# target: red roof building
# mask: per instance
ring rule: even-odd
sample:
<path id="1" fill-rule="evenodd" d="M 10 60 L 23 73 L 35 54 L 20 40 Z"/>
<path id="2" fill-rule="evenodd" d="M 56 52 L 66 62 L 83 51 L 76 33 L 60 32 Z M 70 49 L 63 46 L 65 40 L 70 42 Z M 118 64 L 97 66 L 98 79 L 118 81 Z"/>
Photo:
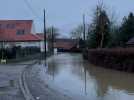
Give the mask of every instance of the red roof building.
<path id="1" fill-rule="evenodd" d="M 77 40 L 73 39 L 66 39 L 60 38 L 62 39 L 56 39 L 54 45 L 55 48 L 58 48 L 66 50 L 70 50 L 75 47 L 77 46 Z"/>
<path id="2" fill-rule="evenodd" d="M 3 42 L 1 41 L 8 42 L 28 42 L 35 41 L 39 41 L 41 40 L 39 36 L 33 34 L 35 33 L 34 30 L 33 25 L 33 21 L 31 20 L 0 20 L 0 41 Z"/>
<path id="3" fill-rule="evenodd" d="M 54 48 L 61 48 L 69 50 L 77 45 L 77 40 L 75 39 L 59 38 L 57 39 L 55 39 L 54 42 Z M 37 36 L 41 38 L 42 42 L 44 39 L 44 34 L 42 33 L 36 33 Z M 47 38 L 48 38 L 48 37 L 47 36 Z"/>
<path id="4" fill-rule="evenodd" d="M 0 48 L 4 47 L 5 48 L 11 48 L 15 46 L 24 47 L 24 48 L 27 47 L 37 47 L 41 49 L 41 44 L 42 38 L 39 36 L 35 34 L 34 25 L 32 20 L 0 20 L 0 41 L 1 43 Z"/>
<path id="5" fill-rule="evenodd" d="M 66 51 L 71 51 L 73 49 L 77 49 L 79 45 L 78 44 L 78 40 L 74 39 L 62 38 L 58 38 L 54 39 L 54 45 L 53 45 L 55 49 L 55 51 L 61 50 Z M 36 35 L 40 37 L 43 42 L 45 41 L 43 41 L 44 39 L 44 34 L 42 33 L 37 33 Z M 48 46 L 51 45 L 51 43 L 50 45 L 48 40 L 47 43 L 48 41 Z M 47 37 L 48 39 L 48 36 Z"/>

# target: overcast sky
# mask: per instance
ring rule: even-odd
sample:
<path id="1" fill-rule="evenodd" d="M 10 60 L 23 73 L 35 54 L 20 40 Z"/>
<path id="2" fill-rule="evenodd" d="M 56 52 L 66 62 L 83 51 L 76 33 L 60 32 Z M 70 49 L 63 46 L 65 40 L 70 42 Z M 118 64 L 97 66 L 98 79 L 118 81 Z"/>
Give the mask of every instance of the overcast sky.
<path id="1" fill-rule="evenodd" d="M 39 32 L 43 30 L 42 28 L 43 26 L 43 9 L 45 8 L 47 13 L 46 17 L 47 19 L 47 26 L 49 26 L 53 25 L 58 28 L 59 28 L 61 33 L 64 35 L 68 35 L 71 30 L 72 29 L 82 22 L 82 14 L 85 13 L 86 15 L 86 20 L 89 24 L 91 21 L 91 20 L 93 13 L 93 9 L 95 9 L 95 6 L 98 2 L 98 0 L 0 0 L 0 19 L 33 19 L 35 22 L 35 27 L 37 32 Z M 120 20 L 123 16 L 127 15 L 130 11 L 134 11 L 134 0 L 106 0 L 102 1 L 104 2 L 107 8 L 110 13 L 114 12 L 117 19 Z M 30 5 L 34 11 L 34 14 L 25 2 L 26 1 L 27 1 L 31 4 Z"/>

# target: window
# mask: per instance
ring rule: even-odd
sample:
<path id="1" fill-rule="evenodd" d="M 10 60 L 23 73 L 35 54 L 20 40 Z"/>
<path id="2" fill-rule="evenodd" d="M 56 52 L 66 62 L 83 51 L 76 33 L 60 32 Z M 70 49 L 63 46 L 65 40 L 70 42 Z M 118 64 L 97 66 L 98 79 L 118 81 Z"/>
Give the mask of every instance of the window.
<path id="1" fill-rule="evenodd" d="M 17 33 L 15 34 L 20 35 L 24 35 L 25 34 L 25 30 L 17 30 Z"/>
<path id="2" fill-rule="evenodd" d="M 6 28 L 7 26 L 7 30 L 8 28 L 9 30 L 10 24 L 7 24 Z"/>
<path id="3" fill-rule="evenodd" d="M 15 26 L 14 24 L 7 24 L 6 28 L 8 29 L 12 29 L 16 27 Z"/>
<path id="4" fill-rule="evenodd" d="M 0 29 L 2 29 L 2 25 L 0 23 Z"/>
<path id="5" fill-rule="evenodd" d="M 12 29 L 16 27 L 15 26 L 14 24 L 10 24 L 12 25 L 10 26 Z"/>

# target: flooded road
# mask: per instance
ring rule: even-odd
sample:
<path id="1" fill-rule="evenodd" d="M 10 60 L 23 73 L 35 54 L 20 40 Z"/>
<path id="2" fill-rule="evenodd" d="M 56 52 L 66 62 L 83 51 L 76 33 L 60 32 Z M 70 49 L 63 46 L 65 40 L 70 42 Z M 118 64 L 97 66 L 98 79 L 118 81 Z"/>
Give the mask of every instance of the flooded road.
<path id="1" fill-rule="evenodd" d="M 83 60 L 82 55 L 78 54 L 71 54 L 65 53 L 67 54 L 60 54 L 49 58 L 46 63 L 47 67 L 43 66 L 45 65 L 43 64 L 40 65 L 40 69 L 38 73 L 39 78 L 41 78 L 45 84 L 47 84 L 49 88 L 50 88 L 58 92 L 70 97 L 73 100 L 134 100 L 134 74 L 124 73 L 126 72 L 121 72 L 94 66 L 94 65 L 89 64 L 89 62 Z"/>

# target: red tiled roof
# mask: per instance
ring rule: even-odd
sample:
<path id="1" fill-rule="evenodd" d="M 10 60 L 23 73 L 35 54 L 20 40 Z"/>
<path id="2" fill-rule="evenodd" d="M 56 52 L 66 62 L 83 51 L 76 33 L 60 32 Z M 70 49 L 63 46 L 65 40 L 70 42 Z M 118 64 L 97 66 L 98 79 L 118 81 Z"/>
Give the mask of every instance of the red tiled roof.
<path id="1" fill-rule="evenodd" d="M 41 38 L 36 35 L 32 34 L 16 35 L 15 35 L 8 33 L 9 34 L 5 34 L 1 36 L 1 34 L 0 37 L 1 37 L 0 40 L 0 41 L 13 42 L 27 42 L 30 41 L 28 42 L 33 41 L 41 41 Z"/>
<path id="2" fill-rule="evenodd" d="M 77 46 L 77 41 L 73 39 L 56 39 L 55 43 L 54 44 L 55 49 L 56 48 L 60 48 L 64 49 L 69 50 L 76 46 Z"/>
<path id="3" fill-rule="evenodd" d="M 56 48 L 60 48 L 68 50 L 72 49 L 75 45 L 76 44 L 63 43 L 55 43 L 54 46 Z"/>
<path id="4" fill-rule="evenodd" d="M 37 36 L 33 34 L 26 34 L 21 36 L 17 36 L 13 39 L 16 41 L 41 41 L 40 37 Z"/>

